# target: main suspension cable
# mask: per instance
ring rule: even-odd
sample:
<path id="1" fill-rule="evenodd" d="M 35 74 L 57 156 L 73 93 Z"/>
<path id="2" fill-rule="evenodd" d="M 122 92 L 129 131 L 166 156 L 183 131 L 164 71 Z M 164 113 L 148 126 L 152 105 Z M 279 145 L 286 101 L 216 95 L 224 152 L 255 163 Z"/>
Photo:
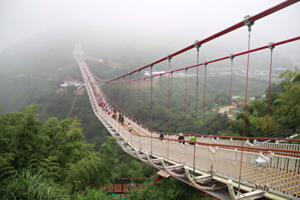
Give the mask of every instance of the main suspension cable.
<path id="1" fill-rule="evenodd" d="M 154 75 L 145 77 L 143 78 L 148 78 L 165 75 L 171 73 L 184 70 L 186 69 L 195 68 L 195 67 L 204 65 L 206 63 L 199 63 L 198 65 L 194 65 L 178 69 L 177 69 L 170 71 Z M 231 55 L 235 57 L 245 55 L 249 53 L 251 53 L 265 49 L 269 48 L 268 47 L 267 45 L 265 46 L 259 47 L 251 50 L 238 53 Z M 273 46 L 276 46 L 299 40 L 300 40 L 300 36 L 298 36 L 293 38 L 292 38 L 278 42 L 274 43 Z M 217 62 L 231 58 L 229 57 L 231 56 L 227 56 L 216 59 L 205 62 L 208 64 L 212 63 Z M 129 79 L 131 80 L 127 80 L 127 82 L 130 81 L 134 81 L 138 79 Z"/>
<path id="2" fill-rule="evenodd" d="M 263 18 L 282 9 L 287 7 L 300 1 L 300 0 L 286 0 L 262 12 L 248 18 L 249 20 L 253 22 Z M 242 21 L 238 23 L 221 31 L 202 40 L 197 42 L 197 44 L 201 45 L 228 33 L 240 28 L 244 26 L 245 25 L 244 21 Z M 193 48 L 194 48 L 194 44 L 191 45 L 174 53 L 169 56 L 173 57 L 185 52 Z M 151 65 L 154 65 L 162 62 L 168 59 L 168 55 L 167 57 L 161 58 L 161 59 L 151 63 Z M 137 69 L 133 71 L 129 72 L 126 74 L 120 76 L 120 77 L 137 72 Z M 145 66 L 138 69 L 141 70 L 145 69 L 149 67 L 149 64 Z M 114 78 L 112 79 L 105 82 L 117 80 L 116 79 L 118 78 Z"/>

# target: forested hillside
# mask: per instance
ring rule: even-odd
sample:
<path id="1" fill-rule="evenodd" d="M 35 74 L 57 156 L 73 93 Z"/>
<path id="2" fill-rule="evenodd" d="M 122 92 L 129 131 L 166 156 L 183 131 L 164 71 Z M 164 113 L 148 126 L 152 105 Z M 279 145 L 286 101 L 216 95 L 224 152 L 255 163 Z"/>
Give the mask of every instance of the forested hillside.
<path id="1" fill-rule="evenodd" d="M 76 199 L 86 195 L 88 188 L 100 188 L 110 183 L 110 177 L 128 176 L 148 177 L 155 172 L 152 168 L 132 160 L 127 157 L 119 156 L 120 160 L 123 164 L 115 165 L 119 162 L 117 154 L 120 150 L 113 138 L 107 138 L 96 152 L 93 145 L 83 141 L 84 137 L 82 133 L 82 125 L 77 118 L 60 120 L 54 117 L 50 118 L 44 123 L 37 119 L 36 112 L 37 106 L 28 106 L 21 112 L 13 112 L 0 115 L 0 182 L 1 186 L 0 193 L 0 199 Z M 128 164 L 125 164 L 124 160 L 128 160 Z"/>
<path id="2" fill-rule="evenodd" d="M 131 177 L 142 178 L 149 177 L 156 173 L 154 169 L 133 159 L 116 146 L 115 142 L 107 140 L 108 132 L 97 119 L 93 113 L 87 96 L 84 90 L 82 94 L 77 96 L 75 105 L 67 120 L 75 95 L 75 87 L 60 89 L 60 84 L 69 77 L 82 80 L 78 66 L 72 54 L 75 39 L 71 37 L 57 37 L 46 34 L 32 37 L 4 50 L 0 56 L 0 125 L 0 133 L 1 185 L 6 185 L 0 193 L 2 199 L 12 199 L 14 194 L 17 199 L 25 199 L 25 194 L 30 199 L 61 199 L 65 198 L 81 196 L 86 194 L 85 189 L 95 181 L 87 181 L 76 187 L 71 179 L 82 179 L 75 176 L 84 176 L 88 178 L 92 178 L 98 182 L 108 183 L 111 177 Z M 101 155 L 105 156 L 101 149 L 105 141 L 107 146 L 114 151 L 106 154 L 112 161 L 103 172 L 98 173 L 104 163 L 98 165 Z M 79 165 L 83 166 L 91 175 L 82 174 Z M 33 183 L 20 185 L 20 181 L 28 179 Z M 41 188 L 29 190 L 35 184 L 42 184 Z M 53 196 L 46 196 L 45 191 L 49 191 L 53 191 Z M 73 176 L 67 172 L 74 170 Z M 28 105 L 38 105 L 31 107 L 24 108 Z M 17 188 L 12 188 L 14 182 Z M 89 163 L 91 159 L 95 163 Z M 12 189 L 15 193 L 11 193 Z M 43 195 L 38 197 L 35 195 Z"/>
<path id="3" fill-rule="evenodd" d="M 1 199 L 59 199 L 83 190 L 88 186 L 92 184 L 96 186 L 107 184 L 109 179 L 113 174 L 113 168 L 117 162 L 116 153 L 116 144 L 111 137 L 103 146 L 99 152 L 93 151 L 93 145 L 81 141 L 84 137 L 81 131 L 81 125 L 77 118 L 60 120 L 56 118 L 49 118 L 44 124 L 36 118 L 36 106 L 30 106 L 25 108 L 24 112 L 14 112 L 5 114 L 0 116 L 0 130 L 1 134 L 0 143 L 1 146 L 0 155 L 1 162 L 0 166 L 1 186 L 0 195 Z"/>
<path id="4" fill-rule="evenodd" d="M 277 85 L 273 84 L 271 91 L 270 101 L 268 104 L 268 100 L 263 99 L 251 102 L 252 103 L 246 107 L 248 111 L 246 117 L 246 135 L 252 137 L 263 136 L 280 132 L 288 130 L 294 130 L 296 134 L 300 132 L 299 116 L 300 108 L 299 100 L 300 96 L 300 72 L 297 67 L 293 70 L 288 70 L 279 76 L 284 79 L 281 83 Z M 239 114 L 236 121 L 233 121 L 231 124 L 233 130 L 237 132 L 242 132 L 243 116 L 242 114 Z M 266 90 L 267 96 L 268 94 L 268 90 Z M 266 111 L 269 109 L 269 112 Z"/>

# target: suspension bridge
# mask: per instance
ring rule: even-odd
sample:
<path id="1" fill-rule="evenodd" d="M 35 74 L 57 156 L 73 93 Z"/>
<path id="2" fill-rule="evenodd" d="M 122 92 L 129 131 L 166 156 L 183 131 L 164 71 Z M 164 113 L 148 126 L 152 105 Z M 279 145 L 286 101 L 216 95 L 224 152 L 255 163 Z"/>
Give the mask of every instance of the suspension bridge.
<path id="1" fill-rule="evenodd" d="M 247 105 L 244 109 L 244 120 L 242 137 L 207 135 L 196 134 L 196 144 L 192 145 L 186 140 L 184 144 L 178 140 L 178 133 L 171 133 L 172 103 L 172 88 L 174 79 L 173 74 L 177 72 L 184 72 L 186 81 L 188 77 L 188 69 L 195 69 L 196 83 L 196 122 L 198 118 L 198 98 L 203 97 L 203 107 L 202 111 L 203 131 L 205 127 L 205 119 L 206 81 L 207 69 L 210 64 L 224 60 L 229 60 L 231 64 L 231 87 L 232 81 L 232 68 L 235 58 L 243 55 L 247 56 L 247 72 L 245 78 L 245 105 L 247 104 L 248 96 L 249 69 L 250 65 L 249 59 L 251 53 L 270 49 L 270 63 L 267 117 L 266 122 L 268 128 L 268 123 L 273 55 L 273 50 L 275 46 L 283 45 L 300 40 L 300 36 L 283 40 L 252 49 L 250 48 L 252 28 L 255 22 L 269 15 L 294 4 L 300 0 L 287 0 L 254 16 L 248 16 L 242 21 L 203 40 L 197 41 L 189 46 L 138 69 L 129 72 L 109 80 L 102 80 L 93 75 L 85 61 L 81 47 L 77 44 L 73 53 L 76 57 L 94 113 L 100 121 L 117 141 L 121 148 L 130 155 L 158 169 L 166 172 L 177 179 L 186 183 L 219 199 L 232 199 L 236 200 L 249 199 L 300 199 L 300 144 L 288 144 L 293 141 L 299 142 L 300 140 L 289 137 L 280 138 L 268 137 L 268 129 L 267 127 L 264 138 L 245 137 Z M 159 132 L 150 128 L 141 122 L 140 113 L 141 102 L 140 97 L 140 82 L 147 79 L 150 81 L 151 95 L 149 108 L 151 117 L 153 112 L 153 86 L 154 78 L 163 76 L 168 79 L 168 122 L 168 132 L 164 133 L 164 138 L 159 138 Z M 248 28 L 248 47 L 247 51 L 242 52 L 200 63 L 199 56 L 201 45 L 245 26 Z M 129 92 L 126 99 L 137 98 L 136 105 L 130 105 L 137 107 L 138 119 L 134 118 L 113 101 L 103 89 L 104 86 L 111 85 L 109 93 L 117 87 L 123 87 L 131 83 L 137 83 L 137 96 L 133 98 Z M 186 52 L 196 48 L 197 58 L 195 65 L 177 69 L 171 69 L 171 59 Z M 169 71 L 153 74 L 153 67 L 162 62 L 168 62 Z M 200 68 L 201 68 L 204 88 L 203 94 L 198 94 Z M 141 71 L 146 69 L 151 72 L 149 76 L 141 77 Z M 231 88 L 230 89 L 230 106 L 232 95 Z M 118 120 L 121 114 L 124 120 Z"/>

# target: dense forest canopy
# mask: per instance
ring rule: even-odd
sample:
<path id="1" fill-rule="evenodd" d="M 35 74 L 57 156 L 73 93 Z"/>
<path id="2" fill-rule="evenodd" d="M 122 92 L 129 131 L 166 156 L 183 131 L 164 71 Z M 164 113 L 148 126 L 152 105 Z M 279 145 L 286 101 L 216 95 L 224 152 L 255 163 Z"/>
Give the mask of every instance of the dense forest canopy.
<path id="1" fill-rule="evenodd" d="M 299 78 L 300 72 L 297 67 L 293 70 L 288 70 L 279 76 L 285 79 L 279 84 L 275 84 L 271 85 L 272 89 L 271 90 L 272 92 L 270 97 L 269 108 L 269 116 L 267 116 L 268 103 L 268 99 L 262 99 L 251 102 L 251 104 L 247 105 L 247 109 L 246 124 L 247 122 L 246 135 L 249 136 L 254 136 L 258 137 L 263 136 L 269 134 L 280 132 L 293 129 L 299 132 L 300 125 L 299 123 L 299 101 L 300 95 L 299 91 L 300 89 Z M 241 114 L 237 116 L 237 120 L 232 122 L 231 125 L 233 130 L 241 132 L 242 130 L 242 125 L 243 115 Z M 269 90 L 267 87 L 266 92 L 267 96 Z"/>
<path id="2" fill-rule="evenodd" d="M 1 164 L 0 169 L 1 185 L 3 185 L 0 194 L 4 199 L 10 199 L 14 198 L 21 199 L 25 198 L 32 199 L 38 199 L 40 194 L 42 199 L 47 199 L 42 192 L 48 188 L 53 189 L 59 195 L 66 194 L 64 190 L 71 190 L 70 195 L 76 191 L 85 189 L 89 185 L 99 186 L 108 183 L 109 179 L 113 174 L 113 169 L 117 161 L 116 154 L 116 144 L 111 137 L 102 146 L 99 152 L 93 151 L 93 145 L 82 142 L 83 136 L 80 123 L 76 118 L 72 119 L 70 118 L 59 121 L 57 118 L 49 118 L 44 124 L 36 118 L 36 106 L 29 106 L 22 112 L 14 112 L 5 114 L 0 116 L 0 128 L 1 136 L 0 141 L 1 147 L 0 154 Z M 21 182 L 28 180 L 32 185 L 40 184 L 42 188 L 37 188 L 31 191 L 29 189 L 31 185 Z M 63 189 L 58 185 L 64 185 Z M 54 197 L 50 199 L 55 199 L 58 197 Z"/>

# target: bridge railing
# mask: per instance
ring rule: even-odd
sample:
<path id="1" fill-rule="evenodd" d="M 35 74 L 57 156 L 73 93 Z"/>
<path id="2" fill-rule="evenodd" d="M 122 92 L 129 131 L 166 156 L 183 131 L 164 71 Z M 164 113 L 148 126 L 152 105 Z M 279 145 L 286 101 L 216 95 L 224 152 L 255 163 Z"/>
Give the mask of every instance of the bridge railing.
<path id="1" fill-rule="evenodd" d="M 278 143 L 270 143 L 256 142 L 255 144 L 254 142 L 254 147 L 260 148 L 273 149 L 291 150 L 294 151 L 300 151 L 300 145 L 298 144 L 288 144 L 284 143 L 286 144 Z M 286 153 L 288 154 L 295 155 L 295 153 Z"/>
<path id="2" fill-rule="evenodd" d="M 218 139 L 216 143 L 217 144 L 233 145 L 236 146 L 242 146 L 242 142 L 244 141 L 238 140 L 230 140 Z M 245 140 L 244 143 L 245 146 L 247 144 Z"/>
<path id="3" fill-rule="evenodd" d="M 134 135 L 129 132 L 119 123 L 100 108 L 97 104 L 97 100 L 93 92 L 93 88 L 90 83 L 88 77 L 81 68 L 93 109 L 96 115 L 105 122 L 106 127 L 111 126 L 131 147 L 144 152 L 150 152 L 154 156 L 161 157 L 166 160 L 176 162 L 197 170 L 214 174 L 215 175 L 236 181 L 254 188 L 266 189 L 267 188 L 272 192 L 287 196 L 300 198 L 299 181 L 300 158 L 277 155 L 260 149 L 282 148 L 290 148 L 286 150 L 294 150 L 299 148 L 298 145 L 292 145 L 291 147 L 281 144 L 256 143 L 255 145 L 260 146 L 259 150 L 243 150 L 240 140 L 225 140 L 209 138 L 197 138 L 197 142 L 205 142 L 206 145 L 182 145 L 173 137 L 169 135 L 162 140 L 144 135 Z M 125 116 L 126 122 L 131 122 L 138 132 L 142 130 L 137 124 Z M 234 149 L 224 149 L 222 145 L 233 145 Z M 219 148 L 213 146 L 221 145 Z M 258 163 L 259 158 L 262 163 Z"/>
<path id="4" fill-rule="evenodd" d="M 150 138 L 141 137 L 140 140 L 140 145 L 144 148 L 142 148 L 144 152 L 150 152 L 151 154 L 151 140 L 154 140 Z"/>
<path id="5" fill-rule="evenodd" d="M 265 138 L 243 137 L 231 136 L 209 135 L 205 135 L 195 134 L 198 142 L 200 142 L 210 144 L 230 145 L 235 146 L 242 146 L 243 141 L 244 142 L 244 146 L 249 147 L 261 148 L 266 149 L 274 149 L 289 150 L 292 152 L 285 152 L 286 155 L 295 155 L 299 154 L 300 150 L 300 145 L 298 144 L 288 144 L 294 141 L 295 142 L 300 142 L 300 139 L 282 138 Z M 175 140 L 178 136 L 178 134 L 172 133 L 163 133 L 166 135 L 172 135 Z M 256 140 L 265 140 L 265 142 L 259 142 Z M 184 134 L 187 139 L 189 136 L 188 134 Z"/>
<path id="6" fill-rule="evenodd" d="M 212 169 L 213 154 L 210 150 L 210 147 L 206 146 L 195 145 L 187 145 L 185 149 L 185 162 L 188 167 L 193 168 L 195 167 L 195 169 L 208 173 L 210 173 Z M 195 149 L 195 155 L 194 153 L 194 147 Z M 195 162 L 195 166 L 194 163 L 194 161 Z"/>

